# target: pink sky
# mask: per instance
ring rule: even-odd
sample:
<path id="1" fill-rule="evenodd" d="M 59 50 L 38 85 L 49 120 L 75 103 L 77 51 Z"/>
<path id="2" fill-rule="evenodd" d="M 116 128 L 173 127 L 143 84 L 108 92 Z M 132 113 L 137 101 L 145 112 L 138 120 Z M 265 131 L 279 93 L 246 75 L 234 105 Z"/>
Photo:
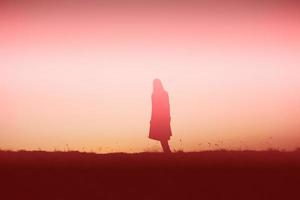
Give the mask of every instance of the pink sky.
<path id="1" fill-rule="evenodd" d="M 3 2 L 0 6 L 0 149 L 27 149 L 64 150 L 67 143 L 70 149 L 103 152 L 119 151 L 132 152 L 155 150 L 159 148 L 157 142 L 147 139 L 151 107 L 152 80 L 160 77 L 170 95 L 172 118 L 173 136 L 171 143 L 173 149 L 189 151 L 219 148 L 234 149 L 265 149 L 269 148 L 292 149 L 300 146 L 300 14 L 298 5 L 281 1 L 272 4 L 247 1 L 240 3 L 233 1 L 227 4 L 182 2 L 172 4 L 171 1 L 139 3 L 135 1 L 125 4 L 118 1 L 86 4 L 82 1 L 62 1 L 32 1 L 28 4 Z"/>

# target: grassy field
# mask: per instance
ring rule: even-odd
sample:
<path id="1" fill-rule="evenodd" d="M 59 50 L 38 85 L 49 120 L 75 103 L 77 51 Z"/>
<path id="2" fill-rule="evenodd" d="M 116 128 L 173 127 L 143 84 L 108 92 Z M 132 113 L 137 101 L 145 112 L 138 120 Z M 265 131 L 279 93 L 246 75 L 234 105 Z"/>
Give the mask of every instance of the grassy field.
<path id="1" fill-rule="evenodd" d="M 220 151 L 189 153 L 177 153 L 170 155 L 158 153 L 123 154 L 99 154 L 72 152 L 16 152 L 0 151 L 0 199 L 7 200 L 19 200 L 24 199 L 35 200 L 94 199 L 157 199 L 171 200 L 180 199 L 184 200 L 191 199 L 207 200 L 212 199 L 229 199 L 252 200 L 267 199 L 296 200 L 300 199 L 300 151 L 290 152 L 267 151 L 263 152 L 249 151 Z"/>

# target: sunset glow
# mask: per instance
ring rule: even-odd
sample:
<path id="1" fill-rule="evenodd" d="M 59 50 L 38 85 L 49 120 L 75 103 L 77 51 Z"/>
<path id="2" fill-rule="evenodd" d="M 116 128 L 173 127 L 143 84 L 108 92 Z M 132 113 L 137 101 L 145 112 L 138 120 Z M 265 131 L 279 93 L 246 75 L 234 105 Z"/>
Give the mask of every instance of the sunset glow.
<path id="1" fill-rule="evenodd" d="M 288 4 L 278 6 L 267 4 L 259 7 L 232 3 L 227 6 L 217 6 L 209 4 L 178 4 L 138 3 L 134 1 L 122 6 L 120 2 L 108 4 L 84 4 L 82 0 L 75 3 L 56 3 L 33 1 L 28 4 L 3 2 L 0 9 L 0 148 L 12 150 L 75 150 L 101 152 L 129 152 L 156 151 L 160 149 L 158 142 L 148 139 L 151 105 L 152 81 L 160 77 L 170 97 L 173 136 L 170 142 L 174 150 L 195 151 L 217 149 L 253 149 L 257 150 L 271 148 L 292 150 L 300 146 L 300 16 L 299 7 Z"/>

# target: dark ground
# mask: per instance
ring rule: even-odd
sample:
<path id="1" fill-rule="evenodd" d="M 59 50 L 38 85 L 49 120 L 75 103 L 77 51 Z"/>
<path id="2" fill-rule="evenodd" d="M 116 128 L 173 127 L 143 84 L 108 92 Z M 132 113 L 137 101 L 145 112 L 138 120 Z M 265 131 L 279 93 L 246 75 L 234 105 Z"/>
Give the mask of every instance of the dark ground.
<path id="1" fill-rule="evenodd" d="M 158 153 L 126 154 L 112 154 L 102 155 L 72 152 L 65 153 L 61 152 L 48 153 L 44 152 L 2 152 L 0 154 L 0 200 L 21 200 L 25 199 L 32 200 L 43 200 L 84 199 L 88 200 L 97 199 L 140 199 L 165 199 L 179 199 L 183 200 L 194 199 L 204 200 L 215 199 L 220 200 L 224 199 L 257 200 L 263 199 L 274 200 L 300 200 L 300 151 L 292 152 L 278 152 L 274 151 L 262 152 L 247 151 L 243 152 L 218 151 L 214 152 L 188 153 L 179 153 L 171 155 L 165 155 Z"/>

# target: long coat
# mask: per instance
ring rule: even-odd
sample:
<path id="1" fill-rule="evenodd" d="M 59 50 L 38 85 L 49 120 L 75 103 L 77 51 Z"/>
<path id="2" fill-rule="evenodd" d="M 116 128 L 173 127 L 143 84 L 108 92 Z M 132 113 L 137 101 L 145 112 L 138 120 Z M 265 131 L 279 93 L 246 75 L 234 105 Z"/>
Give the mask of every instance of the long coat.
<path id="1" fill-rule="evenodd" d="M 171 122 L 170 111 L 169 97 L 167 92 L 166 91 L 163 91 L 155 93 L 152 96 L 152 113 L 150 125 L 149 138 L 156 140 L 162 141 L 165 140 L 169 140 L 172 135 L 172 133 L 170 123 Z"/>

